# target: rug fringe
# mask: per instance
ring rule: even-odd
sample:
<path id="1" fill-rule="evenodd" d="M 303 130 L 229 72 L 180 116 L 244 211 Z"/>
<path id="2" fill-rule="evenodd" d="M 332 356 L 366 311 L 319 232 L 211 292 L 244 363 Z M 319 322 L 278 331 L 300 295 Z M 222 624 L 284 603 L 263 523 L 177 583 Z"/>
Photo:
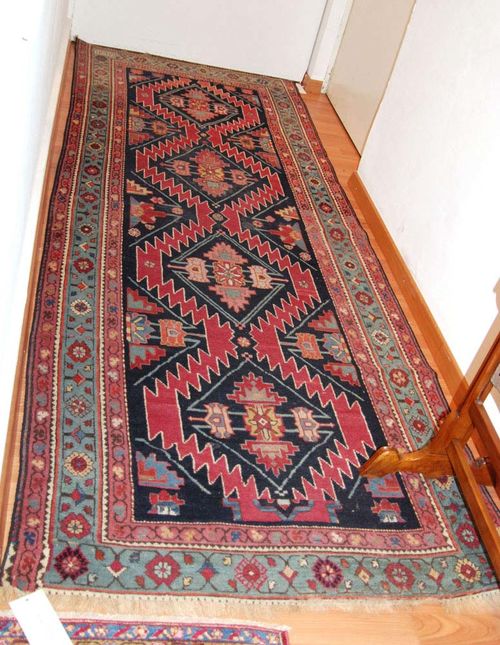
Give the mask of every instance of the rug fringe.
<path id="1" fill-rule="evenodd" d="M 203 596 L 191 597 L 171 595 L 153 596 L 146 594 L 129 594 L 125 595 L 96 592 L 45 588 L 44 590 L 58 613 L 70 613 L 84 617 L 90 615 L 111 616 L 124 618 L 138 615 L 151 620 L 164 620 L 167 615 L 172 618 L 189 620 L 187 617 L 206 620 L 211 619 L 235 618 L 252 621 L 258 611 L 258 619 L 271 620 L 279 611 L 302 612 L 339 610 L 345 612 L 364 612 L 368 613 L 391 612 L 427 606 L 440 606 L 449 613 L 479 612 L 500 613 L 500 590 L 496 589 L 457 597 L 423 597 L 418 599 L 392 598 L 373 598 L 353 599 L 331 598 L 289 599 L 254 599 Z M 21 591 L 5 583 L 0 592 L 0 609 L 7 609 L 9 601 L 24 595 Z"/>

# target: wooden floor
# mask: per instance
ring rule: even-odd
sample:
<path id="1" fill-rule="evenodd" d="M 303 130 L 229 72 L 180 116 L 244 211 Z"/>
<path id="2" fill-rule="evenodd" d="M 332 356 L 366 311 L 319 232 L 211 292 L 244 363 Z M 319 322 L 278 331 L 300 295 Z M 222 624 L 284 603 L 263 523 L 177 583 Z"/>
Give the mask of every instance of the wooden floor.
<path id="1" fill-rule="evenodd" d="M 437 604 L 423 603 L 419 605 L 391 612 L 359 612 L 354 613 L 337 610 L 308 611 L 300 610 L 268 609 L 265 616 L 259 615 L 258 609 L 252 617 L 257 621 L 289 626 L 291 630 L 291 645 L 366 645 L 399 644 L 410 645 L 422 643 L 465 645 L 500 643 L 500 614 L 480 608 L 472 608 L 465 605 L 458 611 L 449 612 Z M 341 183 L 356 209 L 356 204 L 347 184 L 349 178 L 358 165 L 359 156 L 325 95 L 304 95 L 304 99 Z M 52 142 L 52 152 L 48 163 L 46 184 L 51 186 L 62 141 L 65 120 L 69 102 L 71 76 L 67 67 Z M 10 510 L 4 511 L 12 499 L 16 478 L 18 442 L 14 439 L 8 446 L 9 468 L 3 470 L 7 485 L 3 499 L 3 518 L 10 517 Z M 386 268 L 388 275 L 419 340 L 425 351 L 425 340 L 417 320 L 412 319 L 405 305 L 405 294 L 396 288 L 396 281 Z M 236 611 L 230 614 L 222 610 L 215 617 L 249 619 L 248 613 L 239 617 Z M 43 229 L 48 203 L 46 198 L 42 209 L 40 225 Z M 14 437 L 19 437 L 18 428 L 14 415 L 11 429 Z M 14 403 L 14 410 L 22 410 L 22 396 L 18 396 Z M 384 252 L 374 244 L 375 249 L 383 263 Z M 35 265 L 42 248 L 40 244 L 35 251 Z M 19 384 L 24 370 L 22 363 L 18 372 Z M 105 609 L 112 613 L 115 608 L 110 603 Z M 89 611 L 97 612 L 99 608 L 89 606 Z M 362 213 L 357 209 L 360 220 L 364 223 Z M 5 537 L 5 527 L 0 533 Z M 103 601 L 101 611 L 107 605 Z M 22 386 L 17 389 L 22 393 Z"/>

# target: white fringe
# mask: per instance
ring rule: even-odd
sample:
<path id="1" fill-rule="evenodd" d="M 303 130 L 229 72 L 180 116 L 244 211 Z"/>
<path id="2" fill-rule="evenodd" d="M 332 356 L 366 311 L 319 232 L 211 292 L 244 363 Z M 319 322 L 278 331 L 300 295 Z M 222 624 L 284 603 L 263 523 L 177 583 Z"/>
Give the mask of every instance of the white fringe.
<path id="1" fill-rule="evenodd" d="M 120 616 L 124 619 L 128 616 L 141 616 L 146 619 L 168 616 L 184 619 L 189 616 L 205 620 L 210 619 L 234 617 L 251 620 L 257 615 L 261 619 L 271 619 L 277 611 L 303 612 L 340 610 L 347 612 L 369 613 L 392 612 L 425 605 L 442 606 L 448 613 L 479 612 L 500 612 L 500 593 L 499 589 L 454 597 L 434 596 L 408 599 L 399 597 L 350 599 L 335 597 L 318 597 L 299 599 L 252 599 L 228 597 L 192 596 L 133 594 L 126 594 L 45 588 L 44 590 L 58 613 L 70 612 L 83 617 L 94 614 Z M 7 608 L 9 600 L 25 595 L 20 591 L 6 583 L 0 591 L 0 610 Z"/>

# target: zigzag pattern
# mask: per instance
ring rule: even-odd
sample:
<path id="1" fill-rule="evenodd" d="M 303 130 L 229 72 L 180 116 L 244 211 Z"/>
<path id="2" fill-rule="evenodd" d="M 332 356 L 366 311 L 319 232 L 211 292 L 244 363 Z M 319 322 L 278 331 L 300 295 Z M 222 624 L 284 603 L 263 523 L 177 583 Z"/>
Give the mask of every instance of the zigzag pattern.
<path id="1" fill-rule="evenodd" d="M 267 320 L 259 319 L 259 326 L 252 325 L 252 333 L 255 343 L 258 361 L 267 361 L 270 371 L 278 368 L 283 379 L 292 378 L 295 387 L 299 389 L 304 387 L 309 397 L 317 396 L 322 406 L 331 405 L 334 409 L 337 396 L 331 382 L 324 385 L 318 373 L 312 376 L 307 366 L 298 367 L 295 357 L 285 359 L 281 345 L 277 334 L 277 330 L 285 331 L 286 325 L 293 329 L 293 319 L 299 319 L 299 310 L 297 306 L 293 308 L 293 303 L 282 303 L 281 308 L 274 306 L 274 313 L 267 312 Z"/>
<path id="2" fill-rule="evenodd" d="M 235 491 L 241 494 L 248 494 L 256 498 L 258 494 L 253 476 L 244 482 L 239 464 L 230 469 L 226 456 L 215 458 L 210 444 L 200 451 L 196 436 L 192 434 L 186 440 L 183 434 L 182 426 L 178 413 L 179 408 L 178 394 L 188 398 L 192 389 L 200 391 L 202 381 L 210 382 L 210 375 L 220 376 L 220 365 L 229 366 L 230 357 L 236 357 L 236 346 L 231 341 L 233 334 L 229 323 L 220 324 L 218 315 L 209 316 L 206 306 L 198 308 L 194 297 L 186 299 L 184 289 L 176 291 L 171 280 L 166 284 L 169 306 L 179 305 L 183 317 L 189 315 L 194 323 L 204 322 L 209 353 L 199 350 L 197 360 L 190 354 L 187 367 L 177 365 L 177 373 L 167 373 L 165 383 L 155 378 L 155 392 L 144 387 L 144 396 L 147 413 L 148 434 L 151 441 L 160 435 L 165 449 L 175 446 L 181 460 L 187 457 L 191 457 L 194 472 L 206 467 L 208 480 L 211 484 L 221 478 L 224 490 L 224 496 L 228 496 Z M 167 428 L 164 421 L 167 417 L 169 421 Z"/>
<path id="3" fill-rule="evenodd" d="M 190 458 L 192 465 L 192 469 L 195 473 L 205 467 L 208 481 L 210 485 L 220 479 L 222 484 L 224 497 L 227 497 L 235 492 L 242 496 L 250 495 L 249 499 L 257 499 L 259 495 L 253 474 L 245 481 L 242 474 L 241 466 L 237 464 L 231 470 L 226 455 L 215 458 L 211 444 L 206 444 L 204 448 L 200 450 L 196 435 L 192 434 L 185 438 L 183 434 L 180 420 L 177 415 L 168 418 L 170 422 L 168 429 L 154 431 L 149 434 L 152 440 L 161 433 L 164 449 L 175 447 L 180 460 Z M 164 410 L 177 409 L 178 403 L 175 390 L 168 390 L 163 383 L 159 383 L 155 394 L 146 389 L 145 400 L 149 411 L 148 416 L 148 427 L 163 428 Z"/>
<path id="4" fill-rule="evenodd" d="M 165 156 L 169 156 L 173 154 L 177 154 L 191 146 L 199 143 L 200 139 L 199 130 L 195 127 L 188 127 L 183 135 L 176 136 L 172 139 L 167 139 L 151 144 L 141 150 L 136 150 L 136 168 L 138 172 L 144 173 L 145 178 L 149 176 L 153 169 L 150 165 L 150 161 L 164 160 Z"/>
<path id="5" fill-rule="evenodd" d="M 317 293 L 312 276 L 309 269 L 302 270 L 298 262 L 292 261 L 289 255 L 283 255 L 281 251 L 278 247 L 273 247 L 267 239 L 262 239 L 258 234 L 254 234 L 251 230 L 242 228 L 238 211 L 233 204 L 230 206 L 225 206 L 222 213 L 226 218 L 225 227 L 231 236 L 235 237 L 251 251 L 257 251 L 261 258 L 266 258 L 269 264 L 277 265 L 281 272 L 288 270 L 289 273 L 296 275 L 297 279 L 306 280 L 315 293 Z"/>
<path id="6" fill-rule="evenodd" d="M 199 216 L 199 222 L 190 221 L 186 226 L 183 222 L 179 228 L 173 229 L 171 233 L 164 233 L 162 238 L 154 238 L 153 243 L 146 241 L 143 247 L 136 247 L 136 273 L 138 281 L 146 280 L 148 290 L 157 289 L 158 298 L 162 298 L 168 294 L 163 276 L 162 253 L 170 257 L 173 249 L 178 253 L 182 246 L 187 247 L 193 242 L 197 241 L 206 232 L 211 233 L 215 223 L 207 213 L 201 212 Z"/>
<path id="7" fill-rule="evenodd" d="M 310 461 L 306 461 L 303 469 L 290 486 L 290 493 L 295 501 L 316 500 L 323 509 L 326 498 L 337 499 L 336 490 L 343 489 L 369 448 L 375 447 L 362 407 L 357 401 L 350 404 L 345 392 L 337 393 L 332 383 L 306 365 L 299 367 L 295 356 L 285 356 L 280 336 L 292 330 L 322 302 L 310 268 L 249 226 L 244 218 L 268 209 L 272 221 L 279 216 L 270 209 L 274 203 L 282 202 L 286 194 L 280 173 L 246 150 L 227 140 L 228 135 L 259 125 L 259 110 L 237 96 L 208 81 L 197 81 L 200 88 L 241 111 L 216 124 L 198 125 L 204 132 L 204 145 L 235 164 L 255 181 L 249 187 L 242 181 L 236 196 L 221 200 L 222 206 L 215 199 L 225 194 L 234 166 L 218 165 L 217 157 L 211 157 L 198 170 L 215 198 L 213 206 L 182 184 L 189 181 L 191 166 L 181 167 L 177 178 L 156 166 L 159 160 L 166 159 L 184 146 L 198 145 L 201 139 L 198 128 L 186 128 L 189 119 L 171 113 L 169 109 L 155 103 L 157 93 L 167 89 L 168 83 L 156 82 L 137 90 L 137 101 L 186 133 L 184 137 L 156 143 L 136 153 L 136 172 L 180 203 L 195 209 L 196 219 L 186 223 L 179 219 L 172 229 L 144 242 L 136 251 L 137 280 L 145 283 L 147 288 L 196 324 L 203 323 L 207 347 L 189 355 L 143 390 L 149 440 L 161 439 L 164 450 L 175 449 L 180 460 L 188 460 L 190 471 L 195 474 L 205 469 L 208 485 L 221 481 L 225 499 L 234 493 L 249 513 L 267 522 L 266 512 L 254 508 L 249 500 L 266 499 L 271 506 L 275 493 L 267 480 L 259 481 L 227 452 L 215 453 L 216 443 L 207 443 L 201 449 L 199 437 L 189 423 L 185 428 L 181 411 L 186 400 L 196 400 L 196 393 L 204 394 L 208 383 L 216 397 L 221 396 L 217 389 L 217 379 L 224 376 L 233 360 L 242 361 L 241 350 L 233 340 L 233 330 L 228 322 L 221 324 L 218 314 L 210 316 L 207 304 L 197 305 L 204 288 L 211 289 L 212 271 L 202 253 L 194 279 L 197 284 L 190 297 L 188 287 L 176 289 L 173 278 L 163 273 L 167 260 L 212 234 L 217 226 L 241 245 L 241 253 L 254 253 L 272 268 L 264 280 L 286 283 L 284 289 L 270 301 L 246 332 L 252 339 L 257 362 L 264 363 L 284 381 L 292 381 L 295 389 L 317 398 L 323 408 L 331 411 L 335 433 L 341 432 L 344 437 L 335 439 Z M 237 290 L 247 278 L 241 270 L 233 268 L 230 254 L 222 258 L 218 268 L 220 280 L 230 280 L 225 287 Z M 218 118 L 198 95 L 188 107 L 201 119 Z M 227 387 L 232 388 L 244 369 L 243 364 L 224 386 L 225 401 L 230 399 Z M 231 408 L 223 406 L 229 416 L 215 421 L 223 431 L 224 423 L 230 423 Z M 217 210 L 225 218 L 219 226 L 213 218 Z M 177 79 L 178 86 L 188 85 L 182 79 Z"/>
<path id="8" fill-rule="evenodd" d="M 155 100 L 155 95 L 159 92 L 189 84 L 189 79 L 176 78 L 169 81 L 160 81 L 136 87 L 136 102 L 179 129 L 179 134 L 172 139 L 166 139 L 151 145 L 141 150 L 136 151 L 136 166 L 138 171 L 149 172 L 149 162 L 164 158 L 199 143 L 200 139 L 200 133 L 196 124 L 184 118 Z"/>
<path id="9" fill-rule="evenodd" d="M 178 306 L 183 318 L 190 318 L 195 325 L 203 323 L 205 331 L 208 352 L 198 349 L 196 360 L 192 354 L 188 356 L 187 367 L 177 363 L 176 372 L 167 372 L 165 383 L 155 378 L 156 393 L 144 387 L 146 406 L 148 413 L 148 426 L 150 430 L 150 437 L 153 438 L 160 433 L 165 435 L 164 440 L 168 440 L 166 435 L 171 431 L 164 428 L 160 418 L 153 417 L 158 423 L 149 424 L 150 412 L 155 410 L 166 389 L 168 397 L 176 397 L 178 393 L 188 398 L 191 389 L 200 391 L 202 381 L 210 382 L 210 375 L 220 376 L 220 365 L 229 366 L 230 357 L 237 357 L 236 346 L 232 341 L 233 332 L 228 322 L 221 324 L 219 314 L 209 315 L 206 304 L 199 308 L 194 297 L 186 298 L 185 289 L 176 290 L 173 281 L 169 280 L 163 287 L 163 291 L 171 308 Z"/>
<path id="10" fill-rule="evenodd" d="M 243 197 L 239 197 L 236 201 L 232 201 L 231 206 L 226 205 L 223 210 L 224 216 L 229 209 L 240 215 L 244 215 L 256 213 L 261 209 L 271 204 L 284 195 L 283 189 L 280 180 L 276 174 L 269 175 L 269 183 L 264 186 L 248 192 Z"/>
<path id="11" fill-rule="evenodd" d="M 344 443 L 337 440 L 334 441 L 336 452 L 329 448 L 326 453 L 328 460 L 320 458 L 316 461 L 320 468 L 310 466 L 309 471 L 312 481 L 302 478 L 302 482 L 306 499 L 311 498 L 319 490 L 324 492 L 336 499 L 334 484 L 345 489 L 345 477 L 352 479 L 353 475 L 351 466 L 360 467 L 359 456 L 368 459 L 367 448 L 374 449 L 375 447 L 372 436 L 365 418 L 358 402 L 354 402 L 351 407 L 343 392 L 337 399 L 334 407 L 337 421 L 344 436 Z"/>
<path id="12" fill-rule="evenodd" d="M 198 80 L 197 84 L 211 94 L 220 98 L 236 107 L 242 108 L 247 108 L 252 110 L 252 114 L 257 114 L 257 110 L 253 106 L 249 106 L 247 102 L 226 90 L 222 87 L 214 84 L 210 81 Z M 254 125 L 255 120 L 249 120 L 249 125 Z"/>
<path id="13" fill-rule="evenodd" d="M 167 376 L 167 387 L 171 388 L 188 398 L 190 386 L 199 391 L 200 387 L 200 379 L 210 383 L 210 373 L 220 377 L 219 363 L 228 368 L 230 357 L 237 357 L 236 345 L 232 342 L 233 332 L 228 322 L 221 324 L 219 314 L 209 315 L 207 305 L 199 307 L 194 297 L 187 298 L 184 288 L 176 290 L 173 281 L 169 279 L 164 290 L 170 307 L 179 306 L 182 317 L 191 317 L 193 324 L 204 323 L 208 353 L 198 349 L 198 361 L 189 355 L 188 367 L 178 366 L 177 378 L 171 372 Z"/>
<path id="14" fill-rule="evenodd" d="M 172 111 L 162 104 L 157 102 L 155 95 L 161 92 L 177 88 L 184 87 L 191 84 L 191 80 L 180 77 L 175 77 L 169 80 L 163 80 L 141 85 L 136 88 L 136 102 L 142 105 L 163 118 L 170 121 L 174 124 L 184 128 L 193 124 Z"/>
<path id="15" fill-rule="evenodd" d="M 260 124 L 257 111 L 253 108 L 249 108 L 247 106 L 242 107 L 243 116 L 223 123 L 213 125 L 209 128 L 207 136 L 208 140 L 216 139 L 224 135 L 233 134 L 240 131 L 245 130 L 249 127 Z"/>
<path id="16" fill-rule="evenodd" d="M 255 158 L 226 141 L 224 142 L 220 136 L 220 132 L 209 134 L 209 140 L 212 146 L 220 151 L 224 156 L 232 159 L 237 163 L 241 164 L 246 169 L 263 179 L 267 178 L 273 188 L 276 192 L 276 199 L 281 195 L 277 187 L 277 183 L 282 186 L 277 173 L 271 170 L 268 166 L 263 164 L 261 160 Z M 281 194 L 283 194 L 283 188 L 281 187 Z"/>

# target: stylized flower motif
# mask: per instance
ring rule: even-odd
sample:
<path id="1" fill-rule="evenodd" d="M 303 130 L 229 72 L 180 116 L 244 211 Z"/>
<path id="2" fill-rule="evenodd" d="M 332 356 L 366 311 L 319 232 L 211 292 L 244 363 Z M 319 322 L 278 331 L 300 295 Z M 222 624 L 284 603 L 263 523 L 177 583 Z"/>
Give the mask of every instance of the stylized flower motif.
<path id="1" fill-rule="evenodd" d="M 47 374 L 49 370 L 49 366 L 47 363 L 43 362 L 37 364 L 37 370 L 38 370 L 40 374 Z"/>
<path id="2" fill-rule="evenodd" d="M 463 523 L 458 527 L 456 532 L 458 537 L 463 544 L 471 548 L 477 548 L 479 545 L 479 540 L 476 532 L 473 526 L 469 523 Z"/>
<path id="3" fill-rule="evenodd" d="M 425 433 L 427 429 L 425 424 L 419 419 L 415 419 L 412 424 L 414 429 L 420 434 L 424 434 Z"/>
<path id="4" fill-rule="evenodd" d="M 225 168 L 229 165 L 217 154 L 210 150 L 200 150 L 194 158 L 197 164 L 199 178 L 195 179 L 196 183 L 201 186 L 203 190 L 213 197 L 220 197 L 230 189 L 230 184 L 225 181 Z"/>
<path id="5" fill-rule="evenodd" d="M 308 359 L 318 360 L 322 358 L 322 355 L 315 336 L 314 334 L 301 332 L 296 334 L 296 341 L 297 347 L 301 353 L 303 358 Z"/>
<path id="6" fill-rule="evenodd" d="M 168 127 L 166 123 L 159 121 L 154 121 L 152 125 L 152 129 L 155 134 L 159 136 L 163 136 L 167 134 L 168 132 Z"/>
<path id="7" fill-rule="evenodd" d="M 324 213 L 328 214 L 332 212 L 333 212 L 333 207 L 329 204 L 325 202 L 323 202 L 319 204 L 319 207 Z"/>
<path id="8" fill-rule="evenodd" d="M 66 407 L 70 413 L 74 416 L 78 417 L 82 417 L 86 415 L 90 409 L 88 401 L 83 397 L 75 396 L 66 403 Z"/>
<path id="9" fill-rule="evenodd" d="M 330 231 L 330 237 L 336 241 L 343 241 L 345 237 L 344 232 L 337 228 L 332 228 Z"/>
<path id="10" fill-rule="evenodd" d="M 236 567 L 235 572 L 235 579 L 239 582 L 247 589 L 260 589 L 266 580 L 267 576 L 266 568 L 255 558 L 249 559 L 243 558 Z"/>
<path id="11" fill-rule="evenodd" d="M 361 304 L 369 306 L 373 303 L 373 298 L 367 293 L 363 291 L 360 291 L 355 294 L 355 297 Z"/>
<path id="12" fill-rule="evenodd" d="M 90 259 L 86 258 L 78 258 L 74 263 L 74 268 L 80 273 L 88 273 L 94 268 L 94 263 Z"/>
<path id="13" fill-rule="evenodd" d="M 123 465 L 119 464 L 115 464 L 112 469 L 113 474 L 115 479 L 119 481 L 123 480 L 125 476 L 125 473 Z"/>
<path id="14" fill-rule="evenodd" d="M 389 338 L 384 332 L 380 330 L 376 330 L 372 335 L 372 336 L 376 342 L 377 342 L 381 345 L 385 345 L 389 342 Z"/>
<path id="15" fill-rule="evenodd" d="M 327 558 L 323 559 L 319 558 L 313 565 L 312 570 L 317 581 L 327 588 L 337 588 L 343 580 L 343 574 L 341 569 L 338 565 Z"/>
<path id="16" fill-rule="evenodd" d="M 222 104 L 214 104 L 213 107 L 213 112 L 216 114 L 225 115 L 229 113 L 228 107 Z"/>
<path id="17" fill-rule="evenodd" d="M 209 97 L 202 91 L 198 89 L 190 89 L 185 94 L 188 100 L 188 104 L 185 111 L 197 120 L 203 122 L 205 122 L 213 118 L 215 115 L 211 108 L 211 103 Z"/>
<path id="18" fill-rule="evenodd" d="M 134 628 L 134 636 L 138 638 L 144 639 L 145 638 L 149 635 L 149 630 L 146 626 L 142 625 L 140 625 Z"/>
<path id="19" fill-rule="evenodd" d="M 217 283 L 224 286 L 232 287 L 245 286 L 245 277 L 241 265 L 228 261 L 221 260 L 213 262 L 212 269 Z"/>
<path id="20" fill-rule="evenodd" d="M 357 533 L 353 533 L 348 536 L 348 543 L 353 546 L 359 546 L 363 540 L 362 536 Z"/>
<path id="21" fill-rule="evenodd" d="M 481 577 L 481 573 L 478 567 L 466 558 L 458 560 L 455 566 L 455 570 L 459 577 L 463 580 L 469 583 L 478 582 Z"/>
<path id="22" fill-rule="evenodd" d="M 82 224 L 80 227 L 80 232 L 85 235 L 90 235 L 93 231 L 93 227 L 90 225 L 86 224 Z"/>
<path id="23" fill-rule="evenodd" d="M 93 463 L 89 456 L 81 452 L 73 452 L 64 460 L 64 466 L 67 471 L 74 476 L 84 477 L 92 471 Z"/>
<path id="24" fill-rule="evenodd" d="M 417 535 L 411 534 L 406 535 L 406 540 L 411 546 L 416 547 L 420 546 L 422 542 L 421 538 Z"/>
<path id="25" fill-rule="evenodd" d="M 75 362 L 84 362 L 91 356 L 91 352 L 87 344 L 84 341 L 78 340 L 72 343 L 67 349 L 67 353 L 71 360 Z"/>
<path id="26" fill-rule="evenodd" d="M 407 387 L 409 380 L 408 374 L 403 370 L 398 368 L 394 368 L 396 369 L 391 370 L 389 376 L 391 381 L 397 386 L 402 387 Z"/>
<path id="27" fill-rule="evenodd" d="M 169 102 L 174 106 L 181 108 L 183 107 L 185 102 L 183 98 L 178 96 L 174 96 L 170 97 Z"/>
<path id="28" fill-rule="evenodd" d="M 71 308 L 72 312 L 76 315 L 84 315 L 88 314 L 91 310 L 91 306 L 86 300 L 82 299 L 75 299 L 71 304 Z"/>
<path id="29" fill-rule="evenodd" d="M 185 339 L 186 333 L 183 328 L 181 321 L 170 319 L 160 319 L 159 323 L 160 325 L 160 340 L 161 344 L 171 347 L 185 347 L 186 343 Z"/>
<path id="30" fill-rule="evenodd" d="M 242 147 L 246 148 L 248 150 L 253 150 L 255 147 L 255 142 L 249 135 L 245 134 L 238 138 L 238 144 Z"/>
<path id="31" fill-rule="evenodd" d="M 89 192 L 86 192 L 81 195 L 81 199 L 82 199 L 87 203 L 92 203 L 96 201 L 97 199 L 96 195 L 93 194 Z"/>
<path id="32" fill-rule="evenodd" d="M 173 171 L 178 174 L 184 176 L 188 176 L 191 174 L 189 162 L 184 160 L 174 160 L 173 163 Z"/>
<path id="33" fill-rule="evenodd" d="M 42 457 L 37 457 L 32 460 L 32 464 L 35 469 L 41 471 L 44 469 L 45 465 L 45 461 Z"/>
<path id="34" fill-rule="evenodd" d="M 387 578 L 393 585 L 400 589 L 410 590 L 414 584 L 415 576 L 409 568 L 400 563 L 391 563 L 386 567 L 385 572 Z"/>
<path id="35" fill-rule="evenodd" d="M 90 525 L 83 515 L 79 514 L 71 513 L 62 520 L 61 525 L 61 529 L 69 538 L 81 538 L 87 535 L 91 529 Z"/>
<path id="36" fill-rule="evenodd" d="M 87 572 L 89 562 L 78 546 L 74 549 L 68 546 L 55 558 L 55 568 L 62 578 L 63 580 L 70 578 L 74 581 L 81 575 Z"/>
<path id="37" fill-rule="evenodd" d="M 105 128 L 106 124 L 106 122 L 101 119 L 93 119 L 91 122 L 91 126 L 96 129 L 101 129 Z"/>
<path id="38" fill-rule="evenodd" d="M 99 169 L 97 166 L 90 164 L 89 164 L 84 169 L 87 174 L 93 176 L 99 174 Z"/>
<path id="39" fill-rule="evenodd" d="M 248 184 L 249 180 L 249 179 L 248 175 L 241 170 L 239 169 L 232 169 L 231 172 L 231 176 L 234 183 L 238 185 L 244 186 Z"/>
<path id="40" fill-rule="evenodd" d="M 162 556 L 158 555 L 150 561 L 146 566 L 146 574 L 158 585 L 166 584 L 166 586 L 170 586 L 173 581 L 179 576 L 180 570 L 178 563 L 171 556 Z"/>
<path id="41" fill-rule="evenodd" d="M 19 567 L 20 573 L 23 575 L 27 575 L 32 572 L 33 568 L 35 566 L 35 559 L 30 551 L 26 551 L 23 555 L 20 560 Z"/>
<path id="42" fill-rule="evenodd" d="M 274 147 L 271 138 L 270 133 L 264 127 L 254 133 L 259 137 L 259 142 L 262 149 L 270 152 L 274 152 Z"/>

